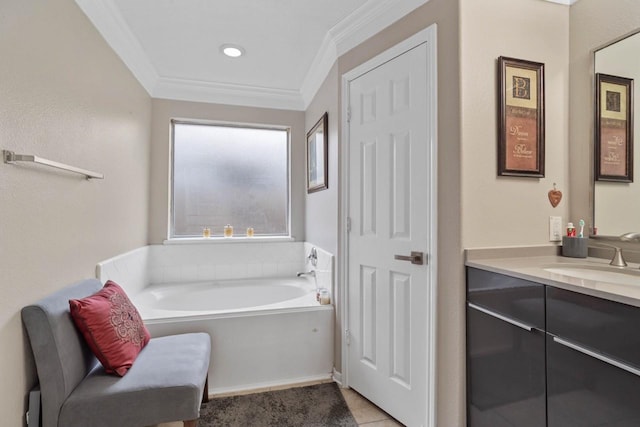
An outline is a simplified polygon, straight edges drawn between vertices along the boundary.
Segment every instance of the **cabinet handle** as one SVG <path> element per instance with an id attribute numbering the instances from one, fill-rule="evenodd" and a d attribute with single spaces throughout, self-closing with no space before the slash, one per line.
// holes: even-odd
<path id="1" fill-rule="evenodd" d="M 472 303 L 468 302 L 468 307 L 475 309 L 484 313 L 488 315 L 496 318 L 511 324 L 520 328 L 526 330 L 530 332 L 536 328 L 526 324 L 497 313 Z"/>
<path id="2" fill-rule="evenodd" d="M 600 353 L 593 351 L 571 342 L 555 336 L 553 336 L 553 341 L 559 344 L 567 347 L 611 365 L 617 367 L 635 375 L 640 377 L 640 370 L 636 368 L 610 358 Z"/>

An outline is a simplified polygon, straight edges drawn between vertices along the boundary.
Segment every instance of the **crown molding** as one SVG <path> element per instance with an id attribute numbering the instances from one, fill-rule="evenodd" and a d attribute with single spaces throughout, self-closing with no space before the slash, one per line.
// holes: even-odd
<path id="1" fill-rule="evenodd" d="M 75 0 L 77 4 L 93 24 L 104 39 L 125 64 L 148 93 L 153 95 L 153 89 L 160 77 L 152 65 L 138 40 L 133 34 L 115 4 L 110 0 Z"/>
<path id="2" fill-rule="evenodd" d="M 304 79 L 300 90 L 304 105 L 306 109 L 326 78 L 338 57 L 395 22 L 429 0 L 370 0 L 329 30 Z"/>
<path id="3" fill-rule="evenodd" d="M 335 41 L 337 49 L 337 55 L 340 56 L 363 42 L 430 0 L 370 0 L 346 18 L 340 22 L 329 31 Z"/>
<path id="4" fill-rule="evenodd" d="M 140 43 L 129 28 L 114 2 L 110 0 L 74 0 L 110 46 L 127 66 L 151 97 L 157 98 L 281 109 L 298 110 L 305 110 L 322 85 L 338 57 L 388 26 L 429 0 L 370 0 L 357 9 L 331 29 L 325 37 L 304 79 L 300 90 L 289 90 L 213 82 L 209 82 L 161 77 L 150 61 Z"/>
<path id="5" fill-rule="evenodd" d="M 304 110 L 305 106 L 299 91 L 293 90 L 268 88 L 255 86 L 199 81 L 161 77 L 155 86 L 152 97 L 156 98 L 210 103 L 267 108 L 294 110 Z"/>
<path id="6" fill-rule="evenodd" d="M 549 2 L 561 4 L 570 6 L 577 2 L 579 0 L 543 0 Z"/>

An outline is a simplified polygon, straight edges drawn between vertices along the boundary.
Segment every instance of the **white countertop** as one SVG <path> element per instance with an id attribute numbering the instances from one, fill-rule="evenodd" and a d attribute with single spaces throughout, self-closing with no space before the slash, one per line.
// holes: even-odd
<path id="1" fill-rule="evenodd" d="M 535 256 L 519 256 L 500 258 L 487 258 L 483 259 L 477 256 L 467 257 L 466 266 L 494 272 L 572 291 L 640 307 L 640 271 L 638 264 L 632 263 L 623 268 L 609 266 L 609 260 L 597 258 L 571 258 L 551 255 Z M 596 277 L 602 275 L 596 270 L 589 270 L 590 267 L 597 268 L 620 274 L 624 273 L 633 283 L 629 284 L 611 283 Z M 585 267 L 585 279 L 547 271 L 547 269 L 563 269 Z M 593 278 L 590 278 L 590 271 L 593 271 Z"/>

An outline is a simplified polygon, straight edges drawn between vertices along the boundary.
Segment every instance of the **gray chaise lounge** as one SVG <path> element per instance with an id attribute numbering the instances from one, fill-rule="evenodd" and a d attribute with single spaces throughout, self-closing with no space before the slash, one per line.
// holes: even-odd
<path id="1" fill-rule="evenodd" d="M 127 374 L 122 377 L 106 374 L 102 366 L 94 356 L 75 326 L 69 312 L 69 299 L 85 298 L 103 288 L 97 279 L 88 279 L 63 289 L 22 310 L 22 318 L 27 331 L 35 358 L 42 396 L 42 427 L 142 427 L 164 422 L 184 421 L 185 427 L 196 427 L 204 391 L 210 356 L 210 337 L 203 333 L 185 334 L 152 339 L 141 352 Z"/>

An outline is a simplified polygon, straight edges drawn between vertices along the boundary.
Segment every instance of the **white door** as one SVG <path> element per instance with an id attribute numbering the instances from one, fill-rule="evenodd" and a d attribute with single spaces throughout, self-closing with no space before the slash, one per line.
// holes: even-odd
<path id="1" fill-rule="evenodd" d="M 429 409 L 427 388 L 430 353 L 431 286 L 430 259 L 432 220 L 432 137 L 428 112 L 429 86 L 427 80 L 428 46 L 424 42 L 348 82 L 348 98 L 350 113 L 348 136 L 348 214 L 351 224 L 348 240 L 348 334 L 347 342 L 348 384 L 406 426 L 427 426 Z M 416 255 L 413 263 L 409 259 L 412 252 Z M 417 255 L 423 255 L 420 263 Z"/>

